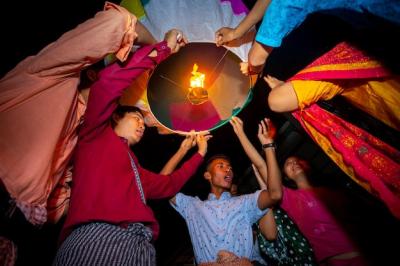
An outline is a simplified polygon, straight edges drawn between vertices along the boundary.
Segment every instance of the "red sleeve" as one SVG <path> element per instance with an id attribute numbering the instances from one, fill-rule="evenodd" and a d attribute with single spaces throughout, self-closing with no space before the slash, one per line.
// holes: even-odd
<path id="1" fill-rule="evenodd" d="M 141 178 L 146 196 L 146 198 L 151 199 L 158 199 L 162 198 L 171 197 L 177 194 L 190 177 L 194 175 L 199 166 L 203 162 L 203 158 L 197 151 L 190 159 L 183 164 L 180 168 L 169 175 L 163 175 L 154 173 L 140 167 L 139 171 L 140 171 Z"/>
<path id="2" fill-rule="evenodd" d="M 170 49 L 167 45 L 166 41 L 164 41 L 155 45 L 151 45 L 143 47 L 130 56 L 126 63 L 122 64 L 116 62 L 108 66 L 99 73 L 99 78 L 91 87 L 87 108 L 85 114 L 84 126 L 80 132 L 81 139 L 82 137 L 95 134 L 105 128 L 118 104 L 118 100 L 122 95 L 124 89 L 128 87 L 132 81 L 145 71 L 150 69 L 152 70 L 156 65 L 169 56 L 170 52 Z M 155 49 L 157 50 L 157 57 L 150 57 L 147 55 Z"/>

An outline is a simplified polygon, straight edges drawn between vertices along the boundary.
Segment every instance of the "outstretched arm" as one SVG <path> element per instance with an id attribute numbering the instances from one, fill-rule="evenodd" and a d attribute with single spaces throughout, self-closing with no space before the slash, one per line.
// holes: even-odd
<path id="1" fill-rule="evenodd" d="M 268 177 L 266 176 L 263 178 L 254 164 L 252 164 L 252 167 L 258 183 L 260 187 L 261 190 L 263 190 L 267 189 L 267 186 L 264 180 L 265 179 Z"/>
<path id="2" fill-rule="evenodd" d="M 179 148 L 175 154 L 173 155 L 160 172 L 160 174 L 167 175 L 173 172 L 177 166 L 189 150 L 196 145 L 196 137 L 194 133 L 190 133 L 192 134 L 188 134 L 182 142 Z"/>
<path id="3" fill-rule="evenodd" d="M 223 27 L 217 30 L 215 34 L 215 41 L 218 46 L 224 45 L 228 43 L 233 40 L 237 39 L 243 36 L 252 27 L 261 20 L 267 8 L 271 1 L 269 0 L 258 0 L 253 7 L 246 17 L 240 22 L 238 26 L 233 29 L 228 27 Z"/>
<path id="4" fill-rule="evenodd" d="M 121 65 L 116 62 L 108 66 L 99 73 L 99 78 L 92 86 L 87 108 L 85 115 L 85 120 L 84 125 L 80 133 L 83 136 L 89 137 L 89 134 L 95 134 L 101 131 L 107 125 L 112 114 L 117 107 L 118 101 L 124 91 L 132 82 L 136 78 L 145 71 L 153 68 L 172 53 L 178 52 L 180 48 L 185 45 L 185 41 L 178 42 L 178 36 L 183 34 L 181 31 L 174 29 L 167 32 L 163 41 L 155 45 L 150 45 L 142 47 L 132 54 L 125 64 Z"/>
<path id="5" fill-rule="evenodd" d="M 125 9 L 112 3 L 106 3 L 105 7 L 105 11 L 98 12 L 95 17 L 88 20 L 71 30 L 62 35 L 58 40 L 45 47 L 35 58 L 29 67 L 29 73 L 40 73 L 41 76 L 57 75 L 61 76 L 66 75 L 70 76 L 80 71 L 87 66 L 96 62 L 103 58 L 110 53 L 115 53 L 120 61 L 124 61 L 127 57 L 131 49 L 137 35 L 136 22 L 138 20 Z"/>
<path id="6" fill-rule="evenodd" d="M 276 239 L 278 231 L 275 219 L 273 210 L 272 209 L 266 213 L 259 221 L 259 225 L 260 231 L 262 234 L 267 240 L 272 241 Z M 264 178 L 261 176 L 256 167 L 252 163 L 252 167 L 256 177 L 261 189 L 263 190 L 267 189 L 267 186 L 264 180 L 266 177 Z"/>
<path id="7" fill-rule="evenodd" d="M 198 152 L 203 158 L 207 152 L 208 146 L 208 140 L 213 136 L 208 133 L 209 132 L 203 132 L 205 133 L 200 133 L 196 135 L 196 143 L 198 147 Z M 174 205 L 176 205 L 176 196 L 175 196 L 169 200 Z"/>
<path id="8" fill-rule="evenodd" d="M 259 123 L 258 137 L 260 142 L 263 146 L 266 156 L 267 165 L 268 171 L 267 179 L 266 181 L 268 190 L 262 191 L 258 199 L 258 205 L 260 209 L 265 209 L 273 206 L 281 200 L 282 196 L 282 189 L 281 174 L 278 165 L 275 153 L 275 149 L 273 136 L 274 136 L 276 131 L 274 126 L 271 121 L 267 118 L 266 118 Z"/>
<path id="9" fill-rule="evenodd" d="M 247 156 L 248 156 L 252 163 L 257 169 L 261 175 L 267 177 L 267 166 L 264 160 L 249 140 L 243 129 L 243 122 L 240 118 L 236 117 L 232 117 L 230 121 L 235 133 L 237 136 Z"/>

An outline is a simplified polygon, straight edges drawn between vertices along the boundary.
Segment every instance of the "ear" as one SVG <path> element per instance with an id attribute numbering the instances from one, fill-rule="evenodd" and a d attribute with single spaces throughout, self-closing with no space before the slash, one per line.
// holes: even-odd
<path id="1" fill-rule="evenodd" d="M 205 179 L 209 181 L 211 180 L 211 176 L 210 172 L 206 171 L 203 176 L 204 176 Z"/>
<path id="2" fill-rule="evenodd" d="M 120 116 L 115 113 L 113 113 L 112 117 L 112 121 L 113 120 L 115 124 L 119 124 L 118 123 L 121 118 Z"/>

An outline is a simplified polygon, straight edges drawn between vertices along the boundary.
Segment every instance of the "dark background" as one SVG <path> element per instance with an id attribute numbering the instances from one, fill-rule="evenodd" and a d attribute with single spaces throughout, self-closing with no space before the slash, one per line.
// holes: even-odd
<path id="1" fill-rule="evenodd" d="M 266 104 L 268 89 L 264 81 L 260 80 L 255 84 L 253 101 L 238 115 L 244 120 L 246 132 L 255 146 L 260 147 L 256 135 L 257 123 L 265 116 L 271 117 L 278 128 L 278 157 L 281 162 L 290 154 L 297 154 L 309 160 L 314 169 L 315 179 L 319 184 L 342 189 L 351 197 L 351 203 L 348 207 L 352 213 L 344 222 L 356 224 L 355 229 L 351 232 L 361 244 L 362 249 L 370 260 L 372 265 L 398 265 L 400 261 L 397 254 L 396 241 L 400 236 L 400 224 L 381 202 L 366 192 L 341 172 L 309 138 L 290 114 L 275 114 L 269 111 Z M 394 27 L 372 17 L 358 17 L 354 14 L 337 10 L 329 14 L 315 14 L 308 18 L 298 29 L 288 36 L 281 48 L 274 50 L 269 59 L 265 71 L 281 79 L 287 79 L 341 40 L 348 40 L 380 59 L 394 72 L 399 72 L 399 41 L 393 41 L 394 36 L 399 36 L 399 27 Z M 80 1 L 73 0 L 62 2 L 7 2 L 2 5 L 3 14 L 1 18 L 2 36 L 1 77 L 27 56 L 35 54 L 46 45 L 55 40 L 62 34 L 92 16 L 103 7 L 105 1 L 97 0 Z M 62 222 L 56 225 L 46 225 L 40 228 L 34 227 L 25 221 L 23 215 L 17 210 L 9 216 L 8 196 L 3 191 L 1 201 L 1 213 L 0 234 L 9 237 L 18 245 L 18 258 L 17 265 L 50 265 L 56 249 L 56 241 Z M 161 225 L 161 234 L 156 244 L 159 265 L 183 265 L 193 263 L 193 254 L 185 223 L 169 205 L 167 200 L 150 202 Z M 218 153 L 224 153 L 232 158 L 234 170 L 242 189 L 253 190 L 255 185 L 254 179 L 248 170 L 250 164 L 229 124 L 212 132 L 213 136 L 209 143 L 208 156 Z M 158 135 L 154 129 L 147 129 L 144 139 L 133 148 L 143 167 L 158 172 L 180 145 L 182 137 L 173 135 Z M 338 96 L 334 101 L 320 103 L 321 106 L 354 123 L 399 149 L 399 134 L 373 118 L 350 106 Z M 206 198 L 208 186 L 203 179 L 200 171 L 186 184 L 182 192 Z M 251 8 L 255 1 L 243 1 Z M 341 19 L 337 18 L 336 14 L 341 14 Z"/>

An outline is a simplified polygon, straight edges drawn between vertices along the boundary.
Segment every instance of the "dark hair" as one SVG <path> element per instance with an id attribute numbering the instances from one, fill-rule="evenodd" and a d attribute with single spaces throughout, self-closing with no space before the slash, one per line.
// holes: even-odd
<path id="1" fill-rule="evenodd" d="M 296 182 L 287 177 L 286 173 L 285 172 L 285 166 L 286 162 L 289 158 L 294 157 L 301 161 L 302 161 L 306 162 L 308 167 L 306 168 L 303 167 L 303 171 L 304 171 L 310 183 L 314 186 L 315 184 L 315 178 L 314 174 L 312 170 L 312 165 L 311 167 L 310 161 L 301 156 L 295 154 L 293 155 L 287 156 L 283 162 L 282 167 L 281 165 L 282 181 L 284 185 L 284 186 L 295 189 L 297 188 Z"/>
<path id="2" fill-rule="evenodd" d="M 116 117 L 118 118 L 122 118 L 124 117 L 126 113 L 140 113 L 143 118 L 144 116 L 141 109 L 135 106 L 119 105 L 118 106 L 115 110 L 112 117 L 111 122 L 113 128 L 116 126 L 117 122 L 115 119 Z"/>
<path id="3" fill-rule="evenodd" d="M 229 157 L 223 154 L 218 154 L 211 156 L 206 162 L 206 171 L 210 170 L 209 169 L 210 164 L 214 161 L 218 159 L 223 159 L 227 161 L 231 164 L 231 161 Z"/>

